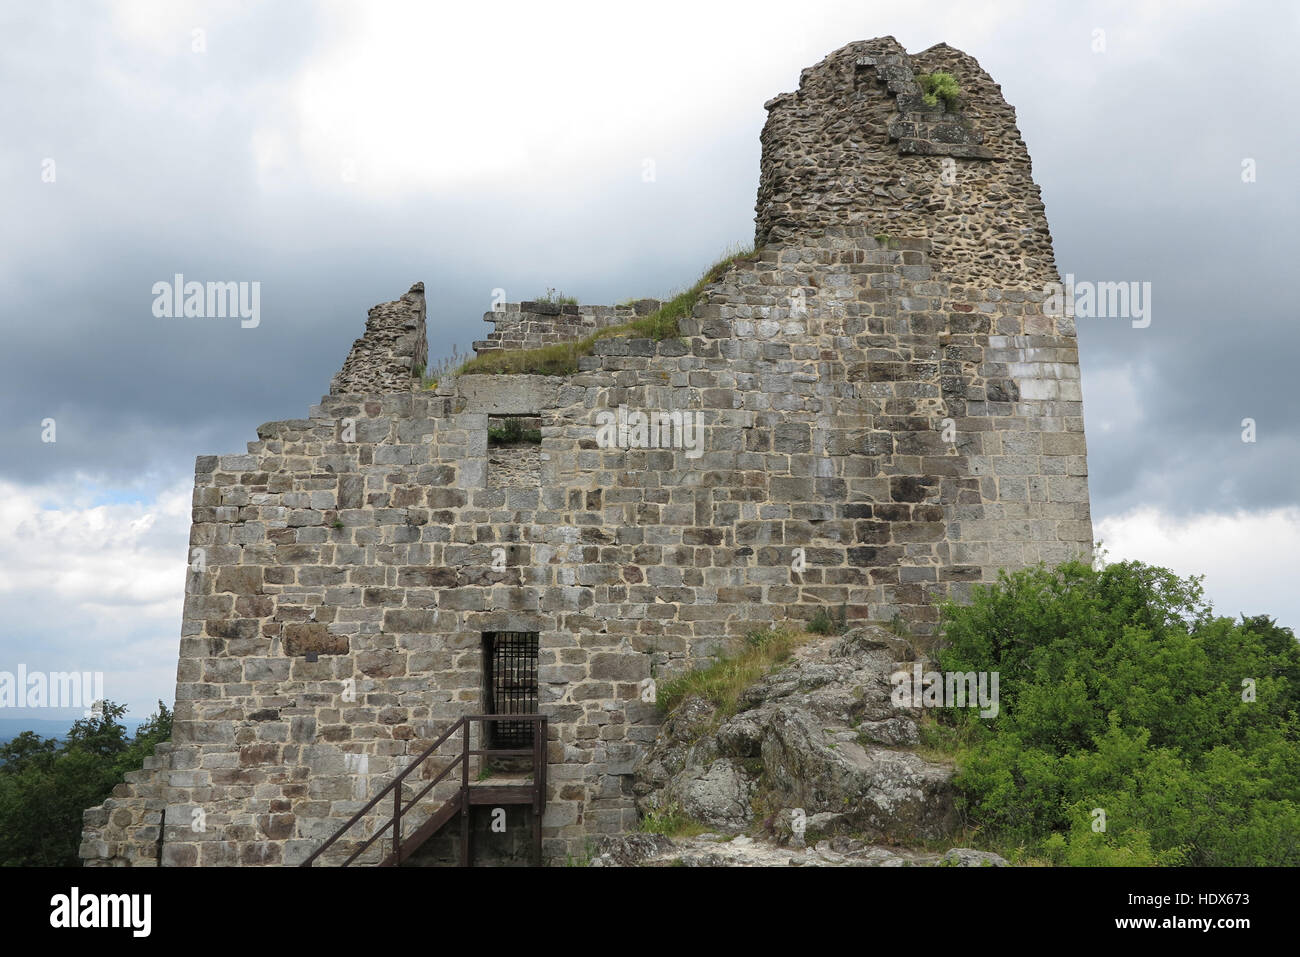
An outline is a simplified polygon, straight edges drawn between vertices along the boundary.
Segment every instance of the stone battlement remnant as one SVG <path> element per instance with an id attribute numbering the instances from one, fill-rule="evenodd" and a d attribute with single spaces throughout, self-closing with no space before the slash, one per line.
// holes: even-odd
<path id="1" fill-rule="evenodd" d="M 588 839 L 637 826 L 633 777 L 662 720 L 653 698 L 654 684 L 733 649 L 752 630 L 842 610 L 852 624 L 904 619 L 915 634 L 934 633 L 941 599 L 963 599 L 1002 569 L 1089 555 L 1093 545 L 1074 320 L 1044 313 L 1045 284 L 1058 281 L 1045 214 L 1012 108 L 972 57 L 942 45 L 912 56 L 889 38 L 848 44 L 802 74 L 798 90 L 768 102 L 755 223 L 758 249 L 707 286 L 675 338 L 599 338 L 572 375 L 459 375 L 425 390 L 424 287 L 374 309 L 329 392 L 306 418 L 263 425 L 246 453 L 198 458 L 172 741 L 86 817 L 81 856 L 97 865 L 299 864 L 462 715 L 538 710 L 549 718 L 543 850 L 551 861 L 582 853 Z M 613 308 L 524 302 L 487 314 L 495 328 L 480 352 L 575 341 L 650 311 L 652 303 Z M 962 91 L 951 107 L 925 105 L 916 76 L 949 72 Z M 508 859 L 526 820 L 500 836 L 473 818 L 476 852 Z M 441 783 L 411 814 L 412 832 L 449 793 Z M 698 443 L 684 448 L 681 428 L 648 428 L 649 421 L 698 427 Z M 421 852 L 428 864 L 456 856 L 440 839 Z M 359 828 L 381 828 L 389 808 L 378 808 Z M 599 425 L 618 411 L 616 442 Z M 387 852 L 381 835 L 368 862 Z"/>
<path id="2" fill-rule="evenodd" d="M 910 58 L 891 37 L 847 45 L 802 73 L 798 91 L 768 100 L 757 208 L 757 243 L 843 235 L 839 230 L 860 230 L 860 235 L 929 240 L 932 245 L 931 267 L 964 284 L 984 287 L 1029 286 L 1035 289 L 1057 279 L 1045 214 L 1013 109 L 1001 96 L 1000 89 L 971 57 L 942 43 Z M 956 112 L 925 105 L 916 74 L 949 72 L 961 86 L 961 97 Z"/>
<path id="3" fill-rule="evenodd" d="M 363 336 L 356 340 L 340 371 L 331 383 L 330 394 L 383 394 L 409 390 L 426 365 L 428 353 L 426 333 L 426 309 L 423 282 L 418 282 L 400 299 L 373 307 L 369 312 Z"/>
<path id="4" fill-rule="evenodd" d="M 659 308 L 661 301 L 653 299 L 642 299 L 626 305 L 610 306 L 563 304 L 539 302 L 505 303 L 484 315 L 484 321 L 494 323 L 494 329 L 485 340 L 474 342 L 473 347 L 478 354 L 496 350 L 532 349 L 554 344 L 578 341 L 596 332 L 632 321 Z"/>

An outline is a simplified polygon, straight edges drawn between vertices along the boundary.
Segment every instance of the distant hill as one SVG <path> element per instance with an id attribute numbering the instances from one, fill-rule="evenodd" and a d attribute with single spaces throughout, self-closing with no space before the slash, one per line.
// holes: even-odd
<path id="1" fill-rule="evenodd" d="M 76 719 L 0 718 L 0 744 L 7 742 L 25 731 L 32 731 L 46 738 L 64 738 Z M 129 736 L 134 735 L 141 721 L 137 719 L 128 719 L 121 722 L 126 728 Z"/>

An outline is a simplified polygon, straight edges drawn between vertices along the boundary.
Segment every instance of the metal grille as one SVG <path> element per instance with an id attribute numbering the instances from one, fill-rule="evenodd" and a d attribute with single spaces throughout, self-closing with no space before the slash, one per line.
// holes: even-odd
<path id="1" fill-rule="evenodd" d="M 538 662 L 538 633 L 496 632 L 484 634 L 484 652 L 486 681 L 485 694 L 485 711 L 489 714 L 537 714 L 538 694 L 537 668 Z M 534 723 L 527 721 L 487 721 L 487 747 L 505 749 L 530 748 L 533 742 Z"/>

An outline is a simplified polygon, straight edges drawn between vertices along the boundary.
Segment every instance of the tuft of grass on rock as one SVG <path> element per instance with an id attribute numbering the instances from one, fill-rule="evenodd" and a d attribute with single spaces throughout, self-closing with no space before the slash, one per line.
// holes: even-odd
<path id="1" fill-rule="evenodd" d="M 584 853 L 580 856 L 576 856 L 572 854 L 566 854 L 565 867 L 589 867 L 596 855 L 593 841 L 589 840 L 585 842 Z"/>
<path id="2" fill-rule="evenodd" d="M 681 809 L 678 804 L 674 802 L 660 809 L 647 812 L 643 817 L 639 826 L 640 832 L 658 834 L 670 837 L 690 837 L 705 833 L 709 830 L 706 826 L 687 816 Z"/>
<path id="3" fill-rule="evenodd" d="M 417 367 L 417 375 L 424 389 L 436 389 L 440 380 L 450 375 L 466 361 L 466 355 L 458 351 L 457 345 L 453 343 L 451 355 L 442 357 L 435 361 L 427 368 L 421 365 Z"/>
<path id="4" fill-rule="evenodd" d="M 670 711 L 688 696 L 698 695 L 713 703 L 718 710 L 720 718 L 734 714 L 740 692 L 789 658 L 795 648 L 813 639 L 811 634 L 791 629 L 770 629 L 750 633 L 737 653 L 706 666 L 664 681 L 658 686 L 656 698 L 658 704 L 665 712 Z"/>
<path id="5" fill-rule="evenodd" d="M 823 635 L 841 634 L 847 630 L 847 606 L 843 602 L 838 615 L 833 611 L 829 612 L 824 608 L 819 608 L 806 627 L 807 631 L 814 634 Z"/>

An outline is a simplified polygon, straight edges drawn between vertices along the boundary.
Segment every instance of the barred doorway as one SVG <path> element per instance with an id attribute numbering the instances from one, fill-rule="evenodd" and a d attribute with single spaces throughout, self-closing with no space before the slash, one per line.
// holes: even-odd
<path id="1" fill-rule="evenodd" d="M 538 705 L 538 658 L 539 634 L 534 632 L 489 632 L 483 634 L 484 713 L 493 715 L 536 714 Z M 499 720 L 485 723 L 485 748 L 508 750 L 532 748 L 535 722 Z"/>

